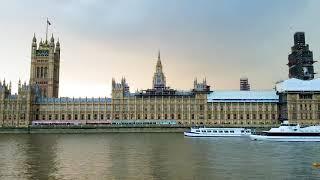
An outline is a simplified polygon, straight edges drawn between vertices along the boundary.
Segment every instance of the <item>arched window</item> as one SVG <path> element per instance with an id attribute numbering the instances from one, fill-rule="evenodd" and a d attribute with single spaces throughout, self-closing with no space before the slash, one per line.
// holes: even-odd
<path id="1" fill-rule="evenodd" d="M 40 76 L 42 79 L 43 75 L 43 67 L 41 67 L 40 72 Z"/>
<path id="2" fill-rule="evenodd" d="M 40 76 L 40 68 L 38 66 L 36 69 L 36 78 L 39 78 Z"/>
<path id="3" fill-rule="evenodd" d="M 44 69 L 44 77 L 47 78 L 47 75 L 48 71 L 47 73 L 48 68 L 46 66 Z"/>

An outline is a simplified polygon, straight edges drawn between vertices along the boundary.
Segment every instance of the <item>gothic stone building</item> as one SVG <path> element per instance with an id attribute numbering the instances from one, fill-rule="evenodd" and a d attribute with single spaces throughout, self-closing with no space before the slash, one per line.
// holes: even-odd
<path id="1" fill-rule="evenodd" d="M 19 82 L 18 94 L 11 94 L 11 84 L 4 82 L 0 83 L 0 127 L 25 127 L 35 122 L 64 122 L 68 125 L 72 122 L 91 124 L 102 124 L 106 122 L 138 122 L 153 121 L 188 126 L 199 125 L 222 126 L 263 126 L 276 125 L 282 120 L 296 121 L 305 124 L 318 124 L 320 120 L 320 94 L 319 79 L 307 81 L 291 79 L 278 83 L 275 90 L 263 91 L 212 91 L 204 78 L 200 83 L 195 78 L 192 90 L 184 91 L 175 90 L 167 86 L 160 55 L 159 53 L 153 78 L 152 88 L 140 91 L 131 92 L 125 77 L 119 83 L 112 79 L 112 93 L 111 98 L 104 97 L 94 98 L 80 98 L 58 97 L 59 88 L 60 46 L 59 40 L 55 43 L 53 36 L 49 41 L 40 41 L 39 46 L 35 37 L 32 42 L 30 84 Z M 295 84 L 295 90 L 289 89 Z M 307 91 L 301 87 L 309 87 Z M 301 82 L 306 84 L 299 86 Z"/>

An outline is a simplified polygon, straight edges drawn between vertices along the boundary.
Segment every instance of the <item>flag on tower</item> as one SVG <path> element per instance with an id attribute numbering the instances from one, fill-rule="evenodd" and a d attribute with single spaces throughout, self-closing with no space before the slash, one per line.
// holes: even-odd
<path id="1" fill-rule="evenodd" d="M 50 22 L 47 18 L 47 24 L 50 25 L 52 24 Z"/>

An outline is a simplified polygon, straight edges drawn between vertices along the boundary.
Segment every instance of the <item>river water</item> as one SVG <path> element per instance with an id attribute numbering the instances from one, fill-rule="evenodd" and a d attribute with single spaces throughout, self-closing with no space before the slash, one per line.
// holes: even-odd
<path id="1" fill-rule="evenodd" d="M 247 138 L 189 138 L 180 133 L 107 133 L 103 134 L 0 134 L 0 179 L 102 179 L 320 179 L 320 168 L 311 167 L 313 162 L 320 162 L 320 143 L 304 142 L 263 142 L 251 141 Z"/>

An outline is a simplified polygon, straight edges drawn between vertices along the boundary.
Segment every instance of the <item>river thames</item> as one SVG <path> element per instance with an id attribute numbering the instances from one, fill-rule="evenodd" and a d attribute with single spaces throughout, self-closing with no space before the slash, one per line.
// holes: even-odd
<path id="1" fill-rule="evenodd" d="M 189 138 L 180 133 L 106 133 L 104 134 L 0 134 L 0 179 L 320 179 L 320 169 L 311 166 L 313 162 L 320 162 L 320 143 L 304 142 L 293 143 L 279 142 L 263 142 L 251 141 L 247 138 Z"/>

